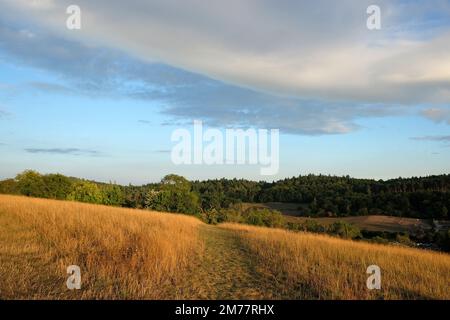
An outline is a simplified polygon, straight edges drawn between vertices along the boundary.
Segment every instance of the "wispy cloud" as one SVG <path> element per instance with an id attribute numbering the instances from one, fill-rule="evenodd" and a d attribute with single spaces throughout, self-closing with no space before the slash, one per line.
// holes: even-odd
<path id="1" fill-rule="evenodd" d="M 31 88 L 46 92 L 53 93 L 65 94 L 70 93 L 73 91 L 65 86 L 59 84 L 44 82 L 30 82 L 26 84 L 28 85 L 26 86 L 32 87 Z"/>
<path id="2" fill-rule="evenodd" d="M 415 137 L 411 137 L 412 140 L 427 141 L 431 141 L 446 142 L 450 142 L 450 135 L 448 136 L 443 135 L 440 135 L 436 136 L 425 136 Z"/>
<path id="3" fill-rule="evenodd" d="M 162 153 L 164 154 L 171 153 L 171 150 L 167 149 L 162 149 L 160 150 L 155 150 L 152 152 L 157 153 Z"/>
<path id="4" fill-rule="evenodd" d="M 142 124 L 148 124 L 146 125 L 151 124 L 151 121 L 147 120 L 144 120 L 142 119 L 137 121 Z"/>
<path id="5" fill-rule="evenodd" d="M 446 109 L 442 108 L 429 108 L 422 111 L 421 110 L 421 115 L 437 123 L 445 123 L 450 125 L 450 108 Z"/>
<path id="6" fill-rule="evenodd" d="M 101 154 L 99 151 L 93 150 L 74 148 L 26 148 L 25 151 L 29 153 L 35 153 L 33 154 L 42 153 L 51 154 L 72 155 L 82 155 L 93 156 L 97 156 Z"/>
<path id="7" fill-rule="evenodd" d="M 426 141 L 439 143 L 444 147 L 450 147 L 450 135 L 435 135 L 433 136 L 425 136 L 413 137 L 409 138 L 412 140 L 421 141 Z"/>

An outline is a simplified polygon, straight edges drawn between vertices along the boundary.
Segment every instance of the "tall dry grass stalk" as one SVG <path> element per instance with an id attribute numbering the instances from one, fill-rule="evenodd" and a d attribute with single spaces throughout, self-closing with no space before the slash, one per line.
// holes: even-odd
<path id="1" fill-rule="evenodd" d="M 0 255 L 0 270 L 3 275 L 0 280 L 0 298 L 32 298 L 135 299 L 167 299 L 176 298 L 184 293 L 176 291 L 177 285 L 185 276 L 185 272 L 203 248 L 198 237 L 198 226 L 202 223 L 197 219 L 187 216 L 68 202 L 0 195 L 0 217 L 2 228 Z M 65 284 L 67 278 L 66 269 L 70 265 L 81 266 L 83 290 L 68 291 Z"/>
<path id="2" fill-rule="evenodd" d="M 231 224 L 224 224 L 223 228 L 234 231 L 244 247 L 248 249 L 256 262 L 256 268 L 261 272 L 272 279 L 280 298 L 295 299 L 450 299 L 450 258 L 449 254 L 443 254 L 416 249 L 349 241 L 327 236 L 304 233 L 297 233 L 281 230 Z M 366 272 L 367 267 L 374 264 L 381 268 L 381 290 L 368 290 L 366 284 L 368 276 Z"/>

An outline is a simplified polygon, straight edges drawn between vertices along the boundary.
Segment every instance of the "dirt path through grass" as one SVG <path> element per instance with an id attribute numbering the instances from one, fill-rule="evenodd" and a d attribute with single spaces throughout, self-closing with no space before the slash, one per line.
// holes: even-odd
<path id="1" fill-rule="evenodd" d="M 194 263 L 185 272 L 183 280 L 167 284 L 166 299 L 269 299 L 276 296 L 270 283 L 269 278 L 256 270 L 254 261 L 245 247 L 241 244 L 238 236 L 234 231 L 211 225 L 199 225 L 199 236 L 203 249 L 200 257 L 192 257 Z M 22 224 L 14 214 L 3 212 L 0 208 L 0 261 L 0 272 L 3 276 L 0 280 L 0 298 L 60 298 L 64 299 L 77 298 L 72 296 L 65 286 L 66 275 L 56 263 L 56 254 L 40 242 L 38 234 L 30 227 Z"/>
<path id="2" fill-rule="evenodd" d="M 267 278 L 257 271 L 249 254 L 239 242 L 237 235 L 232 231 L 221 228 L 217 226 L 205 225 L 200 227 L 200 235 L 205 247 L 202 257 L 195 265 L 193 270 L 186 274 L 186 283 L 183 284 L 179 298 L 204 299 L 269 299 L 274 297 L 271 286 Z"/>

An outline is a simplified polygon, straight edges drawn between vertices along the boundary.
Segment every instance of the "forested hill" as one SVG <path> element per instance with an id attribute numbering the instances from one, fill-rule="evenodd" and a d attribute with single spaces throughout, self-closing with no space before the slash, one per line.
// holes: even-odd
<path id="1" fill-rule="evenodd" d="M 33 171 L 26 171 L 15 178 L 6 180 L 0 182 L 0 193 L 24 194 L 30 196 L 59 199 L 65 199 L 137 208 L 147 207 L 149 203 L 163 210 L 188 213 L 226 208 L 235 203 L 244 202 L 264 203 L 269 202 L 282 202 L 297 203 L 302 216 L 343 216 L 377 214 L 423 218 L 448 219 L 450 206 L 450 175 L 392 179 L 387 181 L 319 175 L 308 175 L 289 178 L 270 183 L 250 181 L 242 179 L 226 179 L 199 181 L 190 181 L 175 175 L 166 176 L 160 183 L 140 186 L 124 186 L 94 182 L 52 174 L 42 175 Z"/>
<path id="2" fill-rule="evenodd" d="M 308 175 L 284 179 L 272 183 L 241 180 L 231 180 L 223 179 L 219 180 L 197 181 L 193 183 L 194 190 L 201 194 L 204 206 L 227 206 L 229 202 L 237 201 L 246 202 L 281 202 L 298 203 L 303 215 L 308 216 L 338 216 L 380 214 L 427 218 L 447 218 L 450 207 L 450 174 L 434 176 L 407 178 L 402 178 L 387 180 L 355 179 L 357 178 L 319 175 Z"/>

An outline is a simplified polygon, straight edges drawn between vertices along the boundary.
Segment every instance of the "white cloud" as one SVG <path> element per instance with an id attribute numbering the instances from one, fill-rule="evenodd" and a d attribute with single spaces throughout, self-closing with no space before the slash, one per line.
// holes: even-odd
<path id="1" fill-rule="evenodd" d="M 63 35 L 91 45 L 105 45 L 123 50 L 146 61 L 159 61 L 227 82 L 276 94 L 308 98 L 373 102 L 393 102 L 406 103 L 450 101 L 450 35 L 448 25 L 429 27 L 426 12 L 433 11 L 450 17 L 450 6 L 447 1 L 412 2 L 408 5 L 385 1 L 378 1 L 382 11 L 382 31 L 370 31 L 366 29 L 366 8 L 373 1 L 286 1 L 252 0 L 207 1 L 195 0 L 186 1 L 164 0 L 143 1 L 133 0 L 126 1 L 126 9 L 123 1 L 99 0 L 95 1 L 77 0 L 82 12 L 82 32 L 65 30 L 65 9 L 72 1 L 34 1 L 32 6 L 25 0 L 0 0 L 12 12 L 26 12 L 23 17 L 29 17 Z M 404 21 L 415 21 L 422 29 L 418 28 Z"/>

